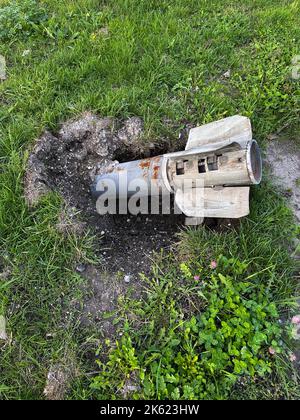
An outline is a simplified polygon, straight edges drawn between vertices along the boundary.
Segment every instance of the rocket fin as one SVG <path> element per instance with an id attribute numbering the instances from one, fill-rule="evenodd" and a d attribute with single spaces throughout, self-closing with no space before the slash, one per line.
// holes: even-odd
<path id="1" fill-rule="evenodd" d="M 247 144 L 252 138 L 252 131 L 250 119 L 243 116 L 236 115 L 224 119 L 191 129 L 189 133 L 189 137 L 186 145 L 185 150 L 200 148 L 204 146 L 209 146 L 216 150 L 226 147 L 234 143 L 239 144 L 241 148 L 245 148 Z"/>
<path id="2" fill-rule="evenodd" d="M 249 187 L 217 187 L 215 188 L 196 188 L 186 189 L 184 192 L 180 189 L 177 190 L 175 196 L 175 201 L 180 210 L 187 216 L 197 218 L 205 217 L 214 218 L 238 218 L 243 217 L 249 214 Z"/>

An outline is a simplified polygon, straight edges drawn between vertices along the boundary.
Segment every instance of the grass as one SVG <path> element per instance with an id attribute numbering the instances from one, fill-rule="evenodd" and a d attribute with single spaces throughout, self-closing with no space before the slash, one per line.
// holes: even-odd
<path id="1" fill-rule="evenodd" d="M 59 361 L 74 359 L 79 370 L 66 398 L 88 398 L 96 395 L 89 388 L 90 353 L 99 339 L 97 331 L 79 328 L 75 314 L 66 319 L 66 307 L 72 299 L 80 299 L 80 277 L 74 274 L 73 266 L 78 259 L 92 259 L 90 235 L 80 239 L 71 235 L 64 237 L 54 226 L 62 205 L 55 194 L 48 197 L 33 211 L 28 209 L 23 198 L 22 181 L 29 147 L 45 128 L 55 130 L 60 122 L 88 110 L 122 119 L 136 114 L 145 121 L 146 133 L 144 141 L 168 136 L 175 143 L 179 132 L 187 123 L 200 124 L 238 113 L 251 117 L 255 136 L 263 146 L 269 135 L 287 129 L 294 133 L 299 126 L 300 82 L 291 78 L 292 57 L 299 54 L 300 32 L 300 1 L 189 1 L 169 0 L 159 1 L 115 0 L 42 1 L 24 0 L 20 1 L 0 1 L 0 52 L 7 60 L 7 80 L 0 85 L 0 265 L 11 268 L 10 282 L 0 283 L 0 311 L 7 318 L 11 341 L 2 346 L 0 392 L 2 398 L 32 399 L 41 398 L 49 365 Z M 239 232 L 233 229 L 223 234 L 190 230 L 182 236 L 182 249 L 187 249 L 187 261 L 198 261 L 208 255 L 215 257 L 221 254 L 251 263 L 251 273 L 260 273 L 254 280 L 264 286 L 280 310 L 287 316 L 295 289 L 293 274 L 296 264 L 289 258 L 288 241 L 296 234 L 290 214 L 285 205 L 269 185 L 264 184 L 253 193 L 251 216 L 243 221 Z M 273 377 L 280 396 L 294 398 L 293 383 L 283 354 L 273 370 Z M 270 386 L 255 384 L 247 390 L 252 398 L 270 395 Z M 164 272 L 169 282 L 175 285 L 178 273 L 174 260 Z M 234 391 L 237 398 L 247 397 L 244 389 Z M 138 351 L 142 351 L 138 337 L 133 333 Z M 185 309 L 175 298 L 179 314 Z M 230 69 L 230 77 L 223 76 Z"/>
<path id="2" fill-rule="evenodd" d="M 274 194 L 270 186 L 264 185 L 254 193 L 251 218 L 244 220 L 238 229 L 228 228 L 221 232 L 216 232 L 205 229 L 190 230 L 182 233 L 175 253 L 157 260 L 152 276 L 144 279 L 146 294 L 142 301 L 130 298 L 121 304 L 118 320 L 120 338 L 116 347 L 109 343 L 101 346 L 99 352 L 108 353 L 108 360 L 100 361 L 100 373 L 96 375 L 92 386 L 96 397 L 107 399 L 121 398 L 123 389 L 129 385 L 137 387 L 130 395 L 134 398 L 167 399 L 171 398 L 194 399 L 290 399 L 299 398 L 299 387 L 292 375 L 293 368 L 289 360 L 293 347 L 289 334 L 289 323 L 281 328 L 282 320 L 288 318 L 295 306 L 293 295 L 297 280 L 292 281 L 294 268 L 286 244 L 286 238 L 295 236 L 295 229 L 292 218 L 283 201 Z M 242 355 L 246 347 L 252 355 L 251 362 L 240 371 L 238 366 L 233 367 L 226 359 L 228 352 L 238 365 L 238 359 L 247 364 L 247 357 Z M 261 331 L 263 343 L 262 348 L 258 350 L 256 340 Z M 249 283 L 249 290 L 237 291 L 236 286 Z M 232 328 L 228 344 L 225 331 L 229 324 Z M 277 353 L 275 358 L 268 354 L 268 347 L 273 347 Z M 210 268 L 211 261 L 218 261 L 216 271 Z M 247 329 L 248 320 L 254 328 L 250 333 Z M 269 306 L 275 310 L 270 319 Z M 235 348 L 236 353 L 230 353 L 230 348 Z M 281 224 L 282 219 L 291 223 Z M 205 378 L 205 385 L 200 383 Z"/>

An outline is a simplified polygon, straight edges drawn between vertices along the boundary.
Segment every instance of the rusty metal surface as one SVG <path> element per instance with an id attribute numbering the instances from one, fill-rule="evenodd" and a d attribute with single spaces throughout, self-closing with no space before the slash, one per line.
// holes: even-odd
<path id="1" fill-rule="evenodd" d="M 187 149 L 183 151 L 115 165 L 106 173 L 96 177 L 96 183 L 106 179 L 114 180 L 118 191 L 119 174 L 126 172 L 128 187 L 132 181 L 144 180 L 149 187 L 148 194 L 154 195 L 151 189 L 154 185 L 160 191 L 175 193 L 184 189 L 184 181 L 190 181 L 190 188 L 202 188 L 209 189 L 204 207 L 212 217 L 229 217 L 229 212 L 234 217 L 241 217 L 249 212 L 249 196 L 247 186 L 260 183 L 262 172 L 262 162 L 259 148 L 255 140 L 252 140 L 251 122 L 246 117 L 234 116 L 205 126 L 192 129 Z M 190 215 L 189 204 L 190 190 L 177 195 L 186 214 Z M 211 136 L 211 140 L 205 137 L 206 133 Z M 197 214 L 190 214 L 197 219 Z M 220 189 L 212 191 L 216 186 Z M 222 195 L 225 199 L 222 204 Z M 239 201 L 248 201 L 243 204 Z"/>

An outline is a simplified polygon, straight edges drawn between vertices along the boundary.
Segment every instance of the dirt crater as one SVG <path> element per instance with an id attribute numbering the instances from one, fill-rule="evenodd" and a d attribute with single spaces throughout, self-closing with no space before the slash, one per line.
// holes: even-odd
<path id="1" fill-rule="evenodd" d="M 64 123 L 57 133 L 45 132 L 37 141 L 30 155 L 24 183 L 24 194 L 29 206 L 34 206 L 42 195 L 52 190 L 58 191 L 62 196 L 67 204 L 67 209 L 65 213 L 79 215 L 85 225 L 91 227 L 96 234 L 96 250 L 104 269 L 113 272 L 123 272 L 137 276 L 139 272 L 148 272 L 151 265 L 150 257 L 152 253 L 161 249 L 170 246 L 174 237 L 184 222 L 184 217 L 179 215 L 110 215 L 100 216 L 96 211 L 96 203 L 91 194 L 90 187 L 96 174 L 106 166 L 117 160 L 121 162 L 158 155 L 170 151 L 181 150 L 186 140 L 184 133 L 175 148 L 170 141 L 145 142 L 143 123 L 140 118 L 133 117 L 121 122 L 109 117 L 102 118 L 90 113 L 85 113 L 80 118 Z M 72 223 L 69 217 L 68 222 L 63 220 L 60 224 L 60 230 L 67 226 L 70 230 Z M 78 225 L 78 217 L 74 217 L 73 223 Z"/>

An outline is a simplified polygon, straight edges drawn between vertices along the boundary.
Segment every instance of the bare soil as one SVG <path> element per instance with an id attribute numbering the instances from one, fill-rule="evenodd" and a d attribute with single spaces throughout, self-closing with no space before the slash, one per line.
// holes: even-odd
<path id="1" fill-rule="evenodd" d="M 266 161 L 272 173 L 274 183 L 278 185 L 283 192 L 289 199 L 290 204 L 297 219 L 300 221 L 300 153 L 299 146 L 296 142 L 283 139 L 277 139 L 277 140 L 270 142 L 267 148 Z"/>
<path id="2" fill-rule="evenodd" d="M 170 246 L 184 222 L 184 217 L 176 215 L 110 215 L 100 216 L 96 211 L 96 204 L 90 189 L 95 176 L 104 166 L 117 160 L 121 162 L 153 156 L 182 148 L 186 140 L 183 135 L 175 148 L 168 142 L 143 142 L 143 122 L 138 118 L 134 117 L 122 122 L 109 118 L 101 118 L 90 113 L 85 113 L 79 119 L 66 122 L 57 133 L 45 132 L 34 146 L 30 156 L 24 182 L 25 198 L 29 206 L 35 206 L 42 195 L 52 190 L 57 191 L 62 195 L 66 204 L 61 213 L 57 228 L 63 233 L 73 232 L 79 234 L 89 227 L 95 234 L 95 252 L 99 258 L 99 264 L 95 266 L 86 266 L 78 264 L 77 270 L 87 281 L 88 286 L 81 319 L 83 324 L 99 322 L 109 336 L 112 332 L 111 320 L 104 322 L 101 313 L 114 311 L 119 296 L 125 294 L 129 286 L 134 287 L 138 293 L 140 289 L 139 273 L 149 273 L 152 263 L 152 254 Z"/>

